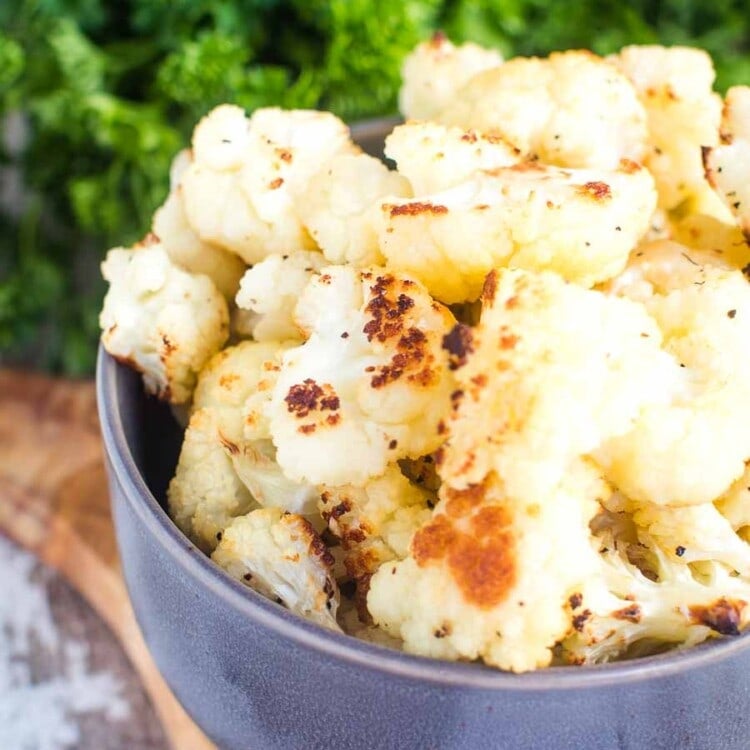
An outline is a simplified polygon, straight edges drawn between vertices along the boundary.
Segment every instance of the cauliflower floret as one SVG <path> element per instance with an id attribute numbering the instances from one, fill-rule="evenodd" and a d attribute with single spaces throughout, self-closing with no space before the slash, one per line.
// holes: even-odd
<path id="1" fill-rule="evenodd" d="M 416 196 L 441 191 L 462 183 L 476 172 L 510 166 L 520 161 L 520 152 L 500 137 L 429 122 L 410 122 L 395 128 L 385 141 L 385 155 L 396 162 L 399 173 L 408 179 Z"/>
<path id="2" fill-rule="evenodd" d="M 546 497 L 508 498 L 499 478 L 493 471 L 482 482 L 458 491 L 444 483 L 434 517 L 413 536 L 409 558 L 384 564 L 371 579 L 367 604 L 376 624 L 403 641 L 405 651 L 447 659 L 482 659 L 489 665 L 520 672 L 550 664 L 554 644 L 570 630 L 570 620 L 564 604 L 597 564 L 589 539 L 588 521 L 597 507 L 595 498 L 606 490 L 593 467 L 582 462 L 572 467 L 562 484 Z"/>
<path id="3" fill-rule="evenodd" d="M 457 91 L 478 72 L 502 64 L 502 57 L 497 51 L 486 49 L 470 42 L 455 47 L 443 34 L 438 32 L 429 41 L 421 43 L 405 58 L 402 68 L 402 85 L 399 95 L 399 109 L 405 118 L 429 119 L 454 102 Z"/>
<path id="4" fill-rule="evenodd" d="M 283 512 L 277 508 L 263 508 L 234 519 L 224 532 L 221 541 L 212 554 L 212 559 L 232 576 L 267 597 L 285 605 L 291 611 L 328 629 L 340 630 L 335 618 L 339 601 L 339 592 L 332 572 L 333 560 L 325 545 L 308 521 L 297 515 Z"/>
<path id="5" fill-rule="evenodd" d="M 300 251 L 284 256 L 272 255 L 247 270 L 240 283 L 240 289 L 236 297 L 238 307 L 251 313 L 251 319 L 245 322 L 248 331 L 256 341 L 288 341 L 304 338 L 294 321 L 294 311 L 298 298 L 313 275 L 325 265 L 325 258 L 320 252 Z"/>
<path id="6" fill-rule="evenodd" d="M 634 501 L 662 505 L 688 505 L 712 502 L 744 471 L 744 463 L 750 456 L 750 355 L 745 344 L 750 336 L 750 287 L 740 272 L 715 265 L 701 265 L 701 254 L 673 243 L 661 242 L 642 247 L 621 279 L 612 284 L 614 292 L 641 301 L 658 325 L 664 340 L 663 347 L 681 364 L 684 380 L 668 403 L 646 405 L 631 430 L 608 441 L 595 455 L 610 480 Z"/>
<path id="7" fill-rule="evenodd" d="M 357 583 L 356 600 L 363 615 L 365 599 L 370 577 L 384 562 L 403 559 L 407 555 L 410 541 L 415 531 L 430 519 L 434 494 L 412 484 L 400 471 L 398 465 L 389 465 L 383 475 L 372 479 L 362 486 L 321 486 L 318 508 L 332 533 L 340 539 L 344 552 L 343 560 L 348 576 Z"/>
<path id="8" fill-rule="evenodd" d="M 298 249 L 315 249 L 315 244 L 302 224 L 295 206 L 295 196 L 304 191 L 312 177 L 335 153 L 357 151 L 343 122 L 330 113 L 302 110 L 258 109 L 248 119 L 241 108 L 222 104 L 201 120 L 193 135 L 193 162 L 181 176 L 185 211 L 190 224 L 201 239 L 233 251 L 249 264 L 254 264 L 271 254 L 283 254 Z"/>
<path id="9" fill-rule="evenodd" d="M 349 266 L 330 266 L 309 283 L 296 308 L 297 325 L 310 333 L 307 342 L 286 352 L 267 412 L 279 464 L 290 479 L 318 484 L 361 484 L 385 471 L 387 465 L 403 457 L 417 457 L 435 450 L 442 440 L 436 428 L 448 409 L 452 382 L 441 346 L 442 337 L 451 327 L 454 319 L 448 310 L 432 300 L 419 283 L 379 268 L 357 270 Z"/>
<path id="10" fill-rule="evenodd" d="M 619 54 L 609 58 L 632 82 L 647 113 L 649 150 L 645 162 L 655 178 L 659 195 L 659 204 L 666 209 L 673 209 L 685 200 L 711 191 L 705 179 L 701 157 L 701 147 L 717 145 L 721 105 L 721 98 L 711 90 L 715 75 L 710 55 L 701 50 L 677 46 L 668 48 L 654 45 L 624 47 Z"/>
<path id="11" fill-rule="evenodd" d="M 745 237 L 750 238 L 750 86 L 737 86 L 729 89 L 724 104 L 721 122 L 721 145 L 712 140 L 703 144 L 703 161 L 707 180 L 735 217 Z"/>
<path id="12" fill-rule="evenodd" d="M 117 359 L 140 371 L 147 391 L 174 404 L 189 402 L 199 372 L 205 363 L 226 341 L 229 330 L 229 316 L 226 301 L 207 276 L 191 274 L 175 266 L 159 241 L 150 235 L 142 244 L 132 249 L 116 248 L 109 251 L 101 267 L 102 275 L 110 285 L 99 320 L 104 348 Z"/>
<path id="13" fill-rule="evenodd" d="M 349 600 L 344 597 L 341 601 L 337 617 L 339 624 L 345 633 L 355 638 L 374 644 L 401 651 L 402 647 L 401 639 L 395 638 L 376 626 L 362 621 L 358 608 L 355 602 Z"/>
<path id="14" fill-rule="evenodd" d="M 209 408 L 196 410 L 192 415 L 184 436 L 176 472 L 168 487 L 168 506 L 170 515 L 180 529 L 203 551 L 209 552 L 215 547 L 225 528 L 235 516 L 241 515 L 258 506 L 250 493 L 233 468 L 231 456 L 220 439 L 222 422 L 218 412 Z"/>
<path id="15" fill-rule="evenodd" d="M 536 156 L 544 162 L 560 166 L 614 169 L 623 158 L 640 162 L 645 154 L 647 137 L 646 114 L 630 82 L 608 62 L 588 51 L 553 52 L 547 59 L 517 57 L 500 66 L 477 74 L 465 85 L 437 116 L 439 122 L 501 135 L 525 154 Z"/>
<path id="16" fill-rule="evenodd" d="M 666 507 L 649 504 L 636 504 L 632 511 L 632 516 L 639 529 L 643 529 L 654 546 L 659 548 L 665 557 L 675 562 L 679 560 L 686 564 L 698 562 L 719 562 L 745 576 L 750 576 L 750 546 L 736 534 L 730 523 L 711 502 L 705 504 L 683 507 Z"/>
<path id="17" fill-rule="evenodd" d="M 276 507 L 317 517 L 317 492 L 314 487 L 287 480 L 275 460 L 275 450 L 269 438 L 268 425 L 263 414 L 263 404 L 269 398 L 278 370 L 280 355 L 289 344 L 243 342 L 216 354 L 202 372 L 194 394 L 193 413 L 187 428 L 175 476 L 170 483 L 167 494 L 170 513 L 180 528 L 202 549 L 210 551 L 231 519 L 259 505 Z"/>
<path id="18" fill-rule="evenodd" d="M 309 182 L 307 190 L 301 193 L 297 202 L 299 214 L 304 225 L 319 246 L 329 263 L 350 263 L 359 267 L 378 263 L 382 261 L 371 214 L 374 204 L 380 199 L 388 195 L 407 197 L 411 195 L 408 182 L 395 172 L 389 170 L 380 160 L 364 154 L 342 153 L 331 158 Z"/>
<path id="19" fill-rule="evenodd" d="M 492 273 L 486 281 L 481 322 L 474 329 L 459 324 L 445 341 L 452 355 L 459 387 L 454 403 L 460 406 L 448 423 L 450 451 L 445 453 L 440 470 L 441 477 L 451 476 L 456 486 L 467 487 L 495 469 L 510 497 L 543 498 L 558 485 L 573 460 L 591 453 L 610 437 L 629 432 L 643 407 L 651 403 L 668 403 L 681 374 L 678 364 L 660 348 L 660 331 L 640 305 L 568 284 L 556 274 L 503 269 Z"/>
<path id="20" fill-rule="evenodd" d="M 173 187 L 165 202 L 156 212 L 153 218 L 152 231 L 159 239 L 173 263 L 190 272 L 209 276 L 225 297 L 231 299 L 236 293 L 245 265 L 240 258 L 224 249 L 201 240 L 190 225 L 185 212 L 182 190 L 179 181 L 181 176 L 192 161 L 187 152 L 180 152 L 173 162 Z"/>
<path id="21" fill-rule="evenodd" d="M 646 655 L 668 644 L 690 647 L 717 635 L 737 635 L 750 621 L 750 583 L 733 575 L 718 563 L 704 564 L 701 576 L 696 576 L 686 563 L 670 560 L 654 547 L 654 556 L 657 561 L 656 581 L 647 577 L 609 541 L 599 554 L 599 570 L 591 574 L 581 590 L 571 596 L 569 602 L 574 631 L 562 644 L 562 658 L 570 663 L 583 664 L 606 662 L 624 655 Z"/>
<path id="22" fill-rule="evenodd" d="M 617 171 L 564 170 L 527 163 L 480 173 L 460 185 L 439 193 L 412 200 L 387 199 L 381 206 L 378 221 L 379 244 L 390 268 L 417 277 L 435 297 L 448 304 L 478 298 L 486 273 L 498 266 L 512 266 L 533 270 L 554 270 L 568 280 L 588 286 L 616 275 L 626 265 L 628 254 L 648 227 L 657 200 L 649 172 L 628 161 Z"/>

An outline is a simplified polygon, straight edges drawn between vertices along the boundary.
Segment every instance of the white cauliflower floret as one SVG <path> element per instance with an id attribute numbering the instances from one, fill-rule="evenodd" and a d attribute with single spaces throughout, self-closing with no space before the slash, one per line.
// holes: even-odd
<path id="1" fill-rule="evenodd" d="M 588 51 L 553 52 L 547 59 L 517 57 L 499 66 L 476 75 L 465 85 L 437 116 L 439 122 L 501 135 L 526 155 L 538 157 L 543 162 L 560 166 L 614 169 L 623 158 L 640 162 L 645 154 L 647 137 L 646 114 L 630 82 L 608 62 Z"/>
<path id="2" fill-rule="evenodd" d="M 236 297 L 238 307 L 251 313 L 252 318 L 246 322 L 248 331 L 256 341 L 288 341 L 304 338 L 294 320 L 294 311 L 297 301 L 308 282 L 325 264 L 325 258 L 320 252 L 300 251 L 284 255 L 272 255 L 247 270 L 240 283 L 240 289 Z"/>
<path id="3" fill-rule="evenodd" d="M 378 200 L 388 195 L 407 197 L 411 195 L 408 182 L 395 172 L 389 170 L 380 160 L 364 154 L 343 153 L 334 156 L 310 179 L 307 189 L 301 193 L 297 201 L 298 211 L 304 225 L 330 263 L 350 263 L 359 267 L 378 263 L 382 261 L 373 224 L 372 208 Z"/>
<path id="4" fill-rule="evenodd" d="M 715 75 L 710 55 L 701 50 L 677 46 L 669 47 L 648 45 L 624 47 L 619 54 L 607 58 L 631 80 L 647 113 L 649 150 L 644 163 L 654 175 L 659 193 L 659 205 L 667 209 L 673 209 L 686 200 L 710 191 L 705 179 L 701 157 L 701 147 L 717 145 L 721 105 L 721 98 L 711 90 Z"/>
<path id="5" fill-rule="evenodd" d="M 509 498 L 495 472 L 460 491 L 443 484 L 434 517 L 414 535 L 408 559 L 384 564 L 371 579 L 367 603 L 376 624 L 403 640 L 405 651 L 447 659 L 482 659 L 489 665 L 518 672 L 549 665 L 555 643 L 567 634 L 571 626 L 565 602 L 596 565 L 595 554 L 589 542 L 588 520 L 596 510 L 596 497 L 607 490 L 590 464 L 579 463 L 572 467 L 562 484 L 546 497 Z"/>
<path id="6" fill-rule="evenodd" d="M 277 508 L 263 508 L 235 519 L 224 531 L 221 541 L 212 554 L 212 559 L 232 576 L 267 597 L 285 605 L 291 611 L 324 627 L 334 630 L 340 630 L 335 619 L 339 601 L 339 592 L 332 572 L 333 560 L 325 545 L 308 521 L 300 516 L 283 512 Z"/>
<path id="7" fill-rule="evenodd" d="M 223 104 L 201 120 L 193 135 L 193 162 L 180 177 L 187 220 L 201 239 L 233 251 L 249 264 L 254 264 L 271 254 L 283 254 L 299 249 L 315 249 L 315 244 L 302 224 L 295 206 L 295 196 L 304 191 L 313 175 L 335 154 L 342 152 L 357 152 L 344 123 L 330 113 L 303 110 L 257 109 L 249 119 L 241 108 Z"/>
<path id="8" fill-rule="evenodd" d="M 729 89 L 724 104 L 721 122 L 721 143 L 717 144 L 713 141 L 704 144 L 703 157 L 706 178 L 718 195 L 735 217 L 745 237 L 750 237 L 750 86 L 737 86 Z"/>
<path id="9" fill-rule="evenodd" d="M 174 404 L 189 402 L 199 372 L 205 363 L 226 341 L 229 330 L 229 317 L 226 301 L 207 276 L 188 273 L 175 266 L 158 240 L 149 236 L 143 244 L 132 249 L 115 248 L 109 251 L 101 267 L 103 277 L 110 284 L 99 319 L 103 346 L 111 355 L 142 373 L 146 390 Z"/>
<path id="10" fill-rule="evenodd" d="M 396 127 L 385 140 L 385 155 L 396 162 L 398 172 L 408 179 L 416 196 L 441 191 L 460 184 L 478 171 L 510 166 L 520 161 L 520 152 L 500 137 L 431 122 L 410 122 Z"/>
<path id="11" fill-rule="evenodd" d="M 231 457 L 221 439 L 222 420 L 218 412 L 208 408 L 199 409 L 192 414 L 186 430 L 175 475 L 169 485 L 167 496 L 170 515 L 180 529 L 202 550 L 209 552 L 216 546 L 225 528 L 235 516 L 244 514 L 258 505 L 233 468 Z"/>
<path id="12" fill-rule="evenodd" d="M 187 428 L 177 468 L 168 490 L 169 512 L 180 527 L 200 547 L 210 551 L 231 519 L 258 505 L 280 507 L 287 510 L 316 516 L 316 488 L 287 480 L 275 460 L 275 450 L 269 439 L 268 426 L 262 411 L 264 402 L 268 400 L 279 368 L 279 359 L 287 344 L 243 342 L 217 354 L 202 371 L 194 396 L 193 413 Z"/>
<path id="13" fill-rule="evenodd" d="M 175 159 L 173 170 L 175 183 L 165 202 L 156 212 L 153 218 L 152 231 L 159 239 L 173 263 L 190 272 L 209 276 L 225 297 L 231 299 L 236 293 L 240 278 L 245 270 L 245 265 L 239 257 L 218 246 L 202 241 L 189 224 L 185 212 L 182 188 L 179 183 L 180 177 L 192 161 L 187 152 L 181 152 Z"/>
<path id="14" fill-rule="evenodd" d="M 657 202 L 652 179 L 647 171 L 628 161 L 618 171 L 565 170 L 528 163 L 476 174 L 464 183 L 443 192 L 410 200 L 384 200 L 380 210 L 378 227 L 381 249 L 389 267 L 420 279 L 434 296 L 447 303 L 477 299 L 487 272 L 499 266 L 512 266 L 533 270 L 554 270 L 568 280 L 587 286 L 611 277 L 623 270 L 630 251 L 647 228 Z"/>
<path id="15" fill-rule="evenodd" d="M 668 241 L 642 247 L 623 276 L 612 285 L 614 291 L 642 302 L 661 330 L 664 348 L 680 363 L 684 379 L 682 386 L 674 391 L 670 402 L 645 406 L 631 430 L 607 442 L 596 454 L 597 461 L 605 468 L 607 477 L 633 501 L 663 505 L 689 505 L 714 501 L 744 470 L 744 463 L 750 456 L 750 355 L 745 344 L 750 336 L 750 288 L 740 271 L 700 264 L 700 254 Z"/>
<path id="16" fill-rule="evenodd" d="M 627 655 L 644 655 L 660 649 L 666 644 L 690 647 L 717 635 L 737 635 L 750 621 L 750 585 L 716 562 L 703 564 L 701 576 L 695 575 L 686 563 L 670 560 L 655 548 L 656 581 L 646 576 L 608 540 L 599 555 L 599 568 L 571 598 L 569 602 L 575 630 L 562 644 L 563 660 L 578 664 L 606 662 Z"/>
<path id="17" fill-rule="evenodd" d="M 382 474 L 388 464 L 404 457 L 417 457 L 438 448 L 441 440 L 436 427 L 447 411 L 452 382 L 441 346 L 442 337 L 454 324 L 450 311 L 432 300 L 419 283 L 379 268 L 356 270 L 349 266 L 334 266 L 323 269 L 308 285 L 296 308 L 296 322 L 310 334 L 306 343 L 286 351 L 268 411 L 278 461 L 288 478 L 318 484 L 363 484 L 370 478 Z"/>
<path id="18" fill-rule="evenodd" d="M 428 521 L 432 513 L 434 494 L 410 483 L 396 465 L 390 465 L 382 476 L 371 479 L 362 486 L 321 486 L 318 507 L 330 530 L 341 542 L 344 552 L 343 561 L 348 576 L 357 583 L 356 599 L 362 612 L 370 577 L 384 562 L 403 559 L 407 555 L 412 536 L 418 528 Z"/>
<path id="19" fill-rule="evenodd" d="M 405 118 L 429 119 L 455 101 L 456 92 L 478 72 L 502 64 L 502 56 L 497 52 L 469 42 L 455 47 L 442 33 L 436 33 L 429 41 L 421 43 L 405 58 L 402 68 L 402 85 L 399 95 L 399 109 Z"/>
<path id="20" fill-rule="evenodd" d="M 441 477 L 462 475 L 464 485 L 480 482 L 492 469 L 498 472 L 510 497 L 543 498 L 558 485 L 573 460 L 589 454 L 612 436 L 627 433 L 647 403 L 668 403 L 681 371 L 676 362 L 660 349 L 660 331 L 640 305 L 568 284 L 555 274 L 505 270 L 493 272 L 486 282 L 481 321 L 475 329 L 459 325 L 445 341 L 453 356 L 460 388 L 456 416 L 448 423 L 450 451 L 445 454 L 440 471 Z"/>

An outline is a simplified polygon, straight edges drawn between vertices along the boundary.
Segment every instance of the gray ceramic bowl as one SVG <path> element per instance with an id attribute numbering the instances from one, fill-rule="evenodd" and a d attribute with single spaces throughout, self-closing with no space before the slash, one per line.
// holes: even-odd
<path id="1" fill-rule="evenodd" d="M 230 750 L 306 749 L 343 750 L 438 750 L 500 748 L 511 750 L 658 750 L 746 750 L 750 745 L 750 639 L 743 637 L 716 642 L 690 650 L 625 663 L 586 668 L 555 668 L 522 675 L 506 674 L 477 665 L 446 663 L 401 654 L 316 627 L 228 577 L 179 532 L 163 509 L 165 490 L 175 466 L 182 435 L 166 406 L 144 396 L 140 378 L 100 351 L 97 374 L 98 399 L 118 542 L 128 589 L 143 634 L 160 670 L 190 715 L 220 747 Z M 357 135 L 367 150 L 377 153 L 384 129 L 383 123 L 360 128 Z"/>

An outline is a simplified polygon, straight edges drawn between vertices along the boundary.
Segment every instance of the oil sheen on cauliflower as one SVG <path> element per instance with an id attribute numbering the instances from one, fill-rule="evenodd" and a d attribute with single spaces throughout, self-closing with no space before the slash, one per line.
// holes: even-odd
<path id="1" fill-rule="evenodd" d="M 169 485 L 168 500 L 170 513 L 177 524 L 198 546 L 207 551 L 212 550 L 231 519 L 261 505 L 315 515 L 316 489 L 286 479 L 275 460 L 275 451 L 268 437 L 268 430 L 261 406 L 269 397 L 279 367 L 278 362 L 284 346 L 277 343 L 242 342 L 217 354 L 202 372 L 195 393 L 193 411 L 186 432 L 175 476 Z"/>
<path id="2" fill-rule="evenodd" d="M 456 92 L 469 80 L 480 71 L 500 65 L 503 59 L 497 51 L 486 49 L 472 43 L 455 46 L 443 34 L 437 33 L 430 40 L 420 44 L 405 58 L 402 69 L 403 82 L 399 95 L 399 108 L 404 118 L 421 119 L 430 119 L 455 101 Z"/>
<path id="3" fill-rule="evenodd" d="M 380 160 L 364 154 L 341 153 L 331 158 L 309 182 L 307 189 L 301 193 L 297 201 L 298 211 L 304 225 L 330 263 L 350 263 L 358 267 L 380 263 L 382 259 L 373 223 L 372 210 L 378 200 L 389 195 L 404 197 L 412 196 L 408 183 L 403 177 L 387 168 Z"/>
<path id="4" fill-rule="evenodd" d="M 641 247 L 627 271 L 612 285 L 615 292 L 641 302 L 659 326 L 665 350 L 679 363 L 684 379 L 667 402 L 645 406 L 629 433 L 614 437 L 595 454 L 598 462 L 605 468 L 608 478 L 634 501 L 677 506 L 712 502 L 743 473 L 746 459 L 750 458 L 750 357 L 746 345 L 750 332 L 750 287 L 741 272 L 706 263 L 701 255 L 669 241 Z"/>
<path id="5" fill-rule="evenodd" d="M 445 190 L 463 182 L 478 171 L 510 166 L 520 161 L 520 152 L 501 137 L 455 127 L 449 127 L 432 122 L 410 122 L 396 127 L 387 137 L 385 143 L 385 155 L 396 162 L 399 173 L 408 179 L 416 196 Z"/>
<path id="6" fill-rule="evenodd" d="M 711 142 L 704 144 L 703 157 L 706 177 L 713 188 L 735 217 L 745 237 L 750 237 L 750 86 L 737 86 L 729 89 L 724 104 L 721 125 L 721 144 L 715 145 Z"/>
<path id="7" fill-rule="evenodd" d="M 287 476 L 296 481 L 330 485 L 361 484 L 385 471 L 388 464 L 404 457 L 417 457 L 433 451 L 442 442 L 436 428 L 448 409 L 452 382 L 441 340 L 455 322 L 447 309 L 432 300 L 420 283 L 380 268 L 357 270 L 349 266 L 330 266 L 310 281 L 297 305 L 295 317 L 299 326 L 310 333 L 306 343 L 286 351 L 267 412 L 278 461 Z"/>
<path id="8" fill-rule="evenodd" d="M 567 170 L 528 163 L 482 172 L 447 190 L 410 200 L 388 199 L 382 202 L 378 225 L 381 250 L 390 268 L 415 276 L 439 299 L 447 304 L 477 299 L 487 273 L 497 267 L 513 266 L 533 270 L 554 270 L 568 280 L 588 286 L 618 274 L 626 265 L 628 254 L 648 228 L 657 200 L 650 173 L 631 162 L 624 162 L 617 171 Z"/>
<path id="9" fill-rule="evenodd" d="M 177 267 L 157 239 L 150 235 L 143 243 L 131 249 L 117 248 L 110 250 L 101 266 L 102 274 L 110 284 L 99 319 L 103 346 L 111 355 L 142 373 L 146 390 L 174 404 L 182 404 L 190 401 L 198 373 L 206 362 L 226 341 L 229 331 L 229 315 L 225 299 L 207 276 L 191 274 Z"/>
<path id="10" fill-rule="evenodd" d="M 253 264 L 272 254 L 284 254 L 300 249 L 315 249 L 315 243 L 302 224 L 295 206 L 295 196 L 305 190 L 310 179 L 329 158 L 340 152 L 357 152 L 344 123 L 330 113 L 303 110 L 257 109 L 249 119 L 241 108 L 222 104 L 201 120 L 193 134 L 193 161 L 182 174 L 180 183 L 188 222 L 201 240 L 217 245 L 237 254 L 248 264 Z"/>
<path id="11" fill-rule="evenodd" d="M 305 338 L 294 321 L 294 311 L 297 300 L 312 276 L 326 264 L 324 256 L 320 252 L 308 251 L 298 251 L 285 255 L 272 255 L 247 270 L 241 280 L 236 302 L 240 309 L 248 311 L 252 317 L 246 322 L 247 330 L 256 341 L 288 341 Z"/>
<path id="12" fill-rule="evenodd" d="M 501 65 L 477 74 L 466 84 L 437 116 L 439 122 L 502 136 L 525 155 L 539 158 L 543 162 L 565 167 L 615 169 L 622 159 L 641 161 L 646 150 L 647 130 L 645 112 L 630 82 L 608 62 L 588 51 L 554 52 L 546 59 L 517 57 Z"/>
<path id="13" fill-rule="evenodd" d="M 267 597 L 285 605 L 291 611 L 328 629 L 340 630 L 335 618 L 339 601 L 339 592 L 333 574 L 333 560 L 324 543 L 307 520 L 297 515 L 284 512 L 277 508 L 263 508 L 234 519 L 224 532 L 221 540 L 211 558 L 232 576 Z"/>
<path id="14" fill-rule="evenodd" d="M 659 195 L 659 205 L 666 209 L 673 209 L 686 200 L 711 192 L 705 179 L 701 157 L 701 147 L 717 145 L 721 110 L 721 99 L 712 89 L 715 73 L 710 56 L 702 50 L 677 46 L 668 48 L 654 45 L 624 47 L 619 54 L 607 58 L 630 79 L 647 113 L 649 148 L 644 162 L 655 178 Z"/>

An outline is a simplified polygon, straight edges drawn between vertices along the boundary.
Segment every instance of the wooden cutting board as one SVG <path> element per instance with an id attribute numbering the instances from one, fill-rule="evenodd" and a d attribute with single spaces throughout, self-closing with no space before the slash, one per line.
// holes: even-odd
<path id="1" fill-rule="evenodd" d="M 0 369 L 0 531 L 36 555 L 40 561 L 57 569 L 84 598 L 107 624 L 122 646 L 152 702 L 174 750 L 210 750 L 214 747 L 185 713 L 159 674 L 145 646 L 131 608 L 119 564 L 109 507 L 108 491 L 96 409 L 94 384 L 90 381 L 71 381 Z M 143 717 L 134 716 L 133 721 L 150 719 L 146 711 Z"/>

